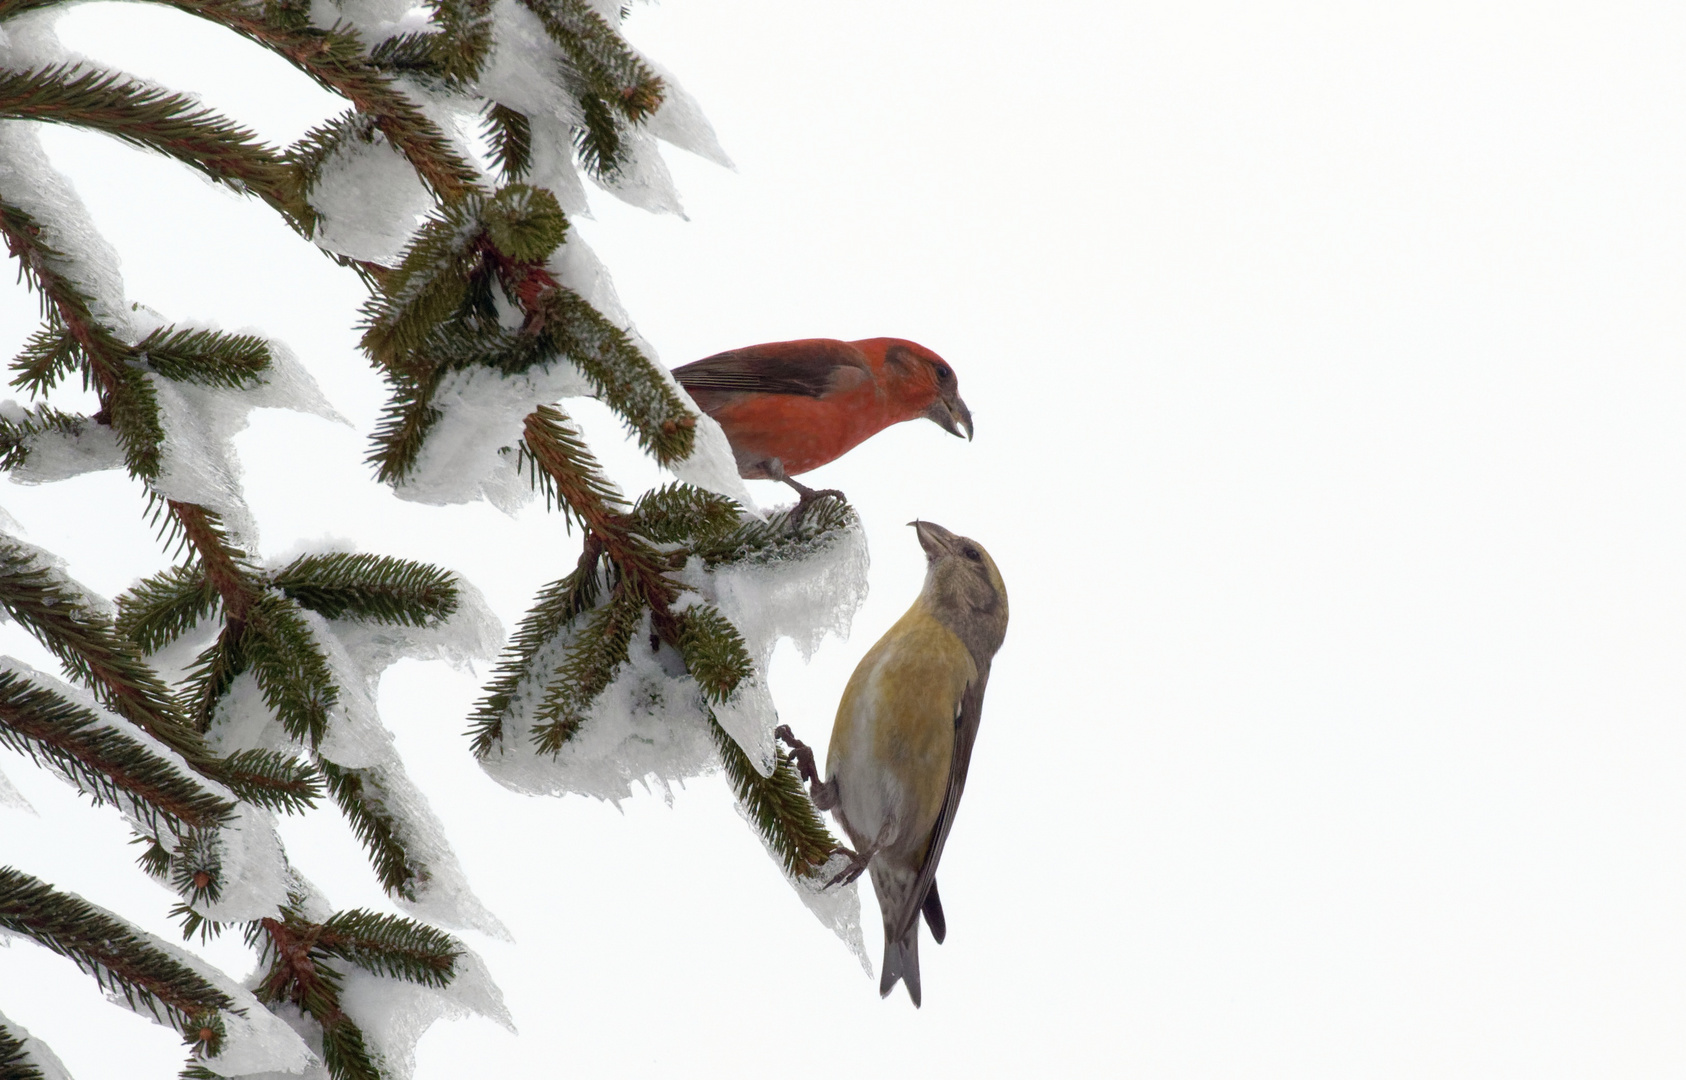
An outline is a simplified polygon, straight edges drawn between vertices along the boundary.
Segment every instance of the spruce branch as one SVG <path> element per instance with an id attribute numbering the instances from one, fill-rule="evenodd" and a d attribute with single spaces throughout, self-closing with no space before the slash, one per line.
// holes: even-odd
<path id="1" fill-rule="evenodd" d="M 401 822 L 387 806 L 388 795 L 379 768 L 343 768 L 317 754 L 315 761 L 325 778 L 328 789 L 366 851 L 383 887 L 389 894 L 415 902 L 418 889 L 431 879 L 426 866 L 405 847 Z"/>
<path id="2" fill-rule="evenodd" d="M 338 702 L 339 692 L 328 660 L 294 602 L 276 593 L 265 593 L 251 606 L 241 644 L 241 658 L 255 677 L 266 703 L 291 737 L 314 749 L 326 734 L 328 718 Z"/>
<path id="3" fill-rule="evenodd" d="M 484 695 L 469 718 L 471 750 L 481 760 L 503 745 L 505 723 L 509 720 L 521 685 L 534 676 L 533 669 L 538 653 L 596 605 L 604 584 L 599 566 L 603 551 L 602 542 L 590 533 L 574 573 L 542 589 L 505 648 Z"/>
<path id="4" fill-rule="evenodd" d="M 37 405 L 17 418 L 0 415 L 0 471 L 17 468 L 26 462 L 38 436 L 49 433 L 57 433 L 74 437 L 82 435 L 92 421 L 86 417 L 65 413 L 43 403 Z"/>
<path id="5" fill-rule="evenodd" d="M 273 574 L 270 582 L 294 602 L 327 618 L 356 618 L 392 625 L 429 626 L 449 618 L 458 609 L 459 601 L 455 575 L 438 567 L 398 558 L 359 553 L 330 553 L 304 556 Z"/>
<path id="6" fill-rule="evenodd" d="M 448 934 L 410 919 L 358 910 L 337 913 L 325 922 L 317 939 L 318 948 L 326 955 L 347 961 L 374 974 L 436 988 L 447 987 L 456 975 L 457 962 L 464 952 L 462 946 Z"/>
<path id="7" fill-rule="evenodd" d="M 741 507 L 731 499 L 685 483 L 674 482 L 645 492 L 637 501 L 630 516 L 632 529 L 654 543 L 665 544 L 708 542 L 718 543 L 732 535 L 745 518 Z"/>
<path id="8" fill-rule="evenodd" d="M 447 137 L 399 87 L 392 73 L 371 58 L 356 33 L 343 23 L 326 30 L 310 24 L 307 7 L 297 16 L 281 3 L 255 4 L 234 0 L 163 0 L 179 10 L 218 23 L 277 53 L 326 89 L 348 99 L 358 112 L 369 115 L 388 140 L 410 163 L 426 186 L 442 201 L 452 202 L 478 189 L 479 172 L 459 155 Z M 460 81 L 478 72 L 479 58 L 465 64 L 467 57 L 483 57 L 490 31 L 478 48 L 456 41 L 441 54 L 441 71 Z M 310 217 L 300 217 L 308 236 Z"/>
<path id="9" fill-rule="evenodd" d="M 325 927 L 308 922 L 292 910 L 284 909 L 284 919 L 266 918 L 252 925 L 248 933 L 248 944 L 261 944 L 260 963 L 268 965 L 265 975 L 253 993 L 264 1004 L 290 1003 L 309 1015 L 321 1028 L 323 1061 L 333 1080 L 381 1080 L 381 1071 L 361 1031 L 342 1009 L 340 998 L 344 975 L 327 961 L 331 959 L 318 943 Z"/>
<path id="10" fill-rule="evenodd" d="M 46 1077 L 26 1050 L 24 1044 L 4 1023 L 0 1023 L 0 1080 L 46 1080 Z"/>
<path id="11" fill-rule="evenodd" d="M 221 597 L 197 559 L 142 579 L 116 599 L 118 613 L 115 624 L 117 631 L 148 653 L 156 653 L 220 610 Z"/>
<path id="12" fill-rule="evenodd" d="M 618 414 L 644 450 L 664 465 L 689 457 L 694 445 L 695 413 L 682 400 L 669 379 L 640 351 L 625 332 L 610 322 L 579 295 L 552 282 L 550 287 L 538 292 L 529 303 L 530 321 L 540 327 L 551 349 L 571 360 L 594 386 L 595 395 Z"/>
<path id="13" fill-rule="evenodd" d="M 586 0 L 523 0 L 524 5 L 538 17 L 548 35 L 566 57 L 567 65 L 561 72 L 565 87 L 581 108 L 582 121 L 574 130 L 575 151 L 582 165 L 594 176 L 607 180 L 615 177 L 626 162 L 624 125 L 642 122 L 661 105 L 665 92 L 662 81 L 627 45 L 619 33 Z"/>
<path id="14" fill-rule="evenodd" d="M 134 348 L 157 374 L 173 380 L 234 389 L 247 389 L 263 384 L 263 373 L 271 366 L 272 358 L 268 344 L 255 335 L 234 335 L 212 330 L 168 327 L 154 330 Z"/>
<path id="15" fill-rule="evenodd" d="M 179 1032 L 205 1054 L 214 1055 L 221 1050 L 222 1034 L 218 1013 L 232 1008 L 235 1002 L 197 973 L 151 943 L 140 931 L 76 896 L 59 892 L 45 883 L 11 867 L 0 867 L 0 928 L 27 937 L 66 958 L 93 977 L 104 992 L 121 996 L 132 1010 L 144 1009 Z"/>
<path id="16" fill-rule="evenodd" d="M 124 74 L 87 69 L 76 63 L 65 63 L 50 68 L 0 72 L 0 117 L 66 124 L 96 130 L 174 158 L 241 193 L 253 192 L 294 223 L 302 221 L 302 202 L 293 173 L 279 152 L 258 141 L 252 132 L 203 107 L 190 98 L 136 82 Z"/>
<path id="17" fill-rule="evenodd" d="M 730 700 L 740 683 L 754 675 L 754 667 L 742 637 L 730 621 L 713 605 L 698 603 L 678 614 L 678 646 L 688 671 L 710 703 L 719 706 Z"/>
<path id="18" fill-rule="evenodd" d="M 489 146 L 491 159 L 504 182 L 518 182 L 524 179 L 532 166 L 532 141 L 531 122 L 524 113 L 505 105 L 493 103 L 486 109 L 483 119 L 483 131 Z"/>
<path id="19" fill-rule="evenodd" d="M 721 758 L 729 784 L 768 845 L 778 855 L 788 873 L 797 877 L 810 877 L 826 863 L 837 844 L 815 808 L 795 767 L 781 748 L 775 748 L 775 764 L 772 776 L 762 777 L 742 749 L 709 713 L 709 730 Z"/>
<path id="20" fill-rule="evenodd" d="M 644 598 L 623 580 L 603 606 L 595 611 L 566 649 L 561 661 L 547 677 L 542 698 L 534 712 L 533 743 L 540 753 L 555 755 L 579 731 L 588 708 L 611 682 L 628 659 L 630 645 L 645 608 Z"/>
<path id="21" fill-rule="evenodd" d="M 107 725 L 95 712 L 16 672 L 0 670 L 0 744 L 30 756 L 35 762 L 47 761 L 97 804 L 116 805 L 129 811 L 155 832 L 167 828 L 178 833 L 192 827 L 211 827 L 228 820 L 234 805 L 184 774 L 178 766 L 126 732 Z"/>
<path id="22" fill-rule="evenodd" d="M 0 606 L 56 656 L 73 679 L 90 688 L 100 701 L 196 765 L 209 758 L 198 735 L 180 714 L 167 687 L 141 659 L 131 644 L 119 634 L 108 615 L 90 605 L 79 587 L 40 559 L 27 545 L 0 533 Z"/>
<path id="23" fill-rule="evenodd" d="M 151 479 L 157 476 L 163 432 L 155 395 L 142 370 L 129 365 L 133 350 L 94 313 L 98 305 L 76 280 L 71 260 L 42 239 L 43 227 L 27 211 L 7 200 L 0 191 L 0 228 L 11 256 L 18 259 L 25 281 L 42 296 L 50 325 L 62 326 L 85 360 L 84 375 L 97 391 L 103 407 L 96 418 L 112 425 L 124 450 L 126 463 L 132 476 Z"/>
<path id="24" fill-rule="evenodd" d="M 11 365 L 15 375 L 10 385 L 36 396 L 46 393 L 83 362 L 83 355 L 77 340 L 60 318 L 56 309 L 48 307 L 47 322 L 29 338 Z"/>

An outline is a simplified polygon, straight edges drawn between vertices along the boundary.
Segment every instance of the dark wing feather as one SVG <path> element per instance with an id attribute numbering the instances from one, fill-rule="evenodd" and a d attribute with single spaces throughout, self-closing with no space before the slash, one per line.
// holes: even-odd
<path id="1" fill-rule="evenodd" d="M 971 755 L 981 720 L 981 707 L 989 675 L 989 665 L 987 661 L 980 668 L 978 676 L 963 694 L 955 720 L 955 741 L 947 790 L 924 859 L 910 895 L 911 899 L 906 912 L 897 922 L 897 934 L 904 934 L 920 913 L 928 895 L 934 887 L 936 870 L 965 785 Z M 941 936 L 934 934 L 940 943 L 947 930 L 938 903 L 937 910 L 945 933 Z"/>
<path id="2" fill-rule="evenodd" d="M 860 352 L 845 342 L 832 340 L 812 340 L 759 345 L 722 353 L 673 369 L 674 378 L 688 391 L 741 392 L 768 393 L 820 397 L 832 390 L 840 374 L 860 372 L 870 375 L 870 368 Z"/>

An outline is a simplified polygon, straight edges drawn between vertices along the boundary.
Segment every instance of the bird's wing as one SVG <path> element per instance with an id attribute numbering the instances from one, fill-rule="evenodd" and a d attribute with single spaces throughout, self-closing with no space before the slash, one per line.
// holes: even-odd
<path id="1" fill-rule="evenodd" d="M 760 345 L 722 353 L 673 369 L 674 378 L 688 391 L 753 392 L 819 397 L 872 375 L 866 360 L 858 350 L 842 341 L 818 339 Z"/>
<path id="2" fill-rule="evenodd" d="M 981 720 L 981 707 L 989 673 L 989 666 L 987 661 L 979 667 L 977 676 L 965 690 L 958 705 L 955 720 L 955 740 L 946 794 L 933 829 L 932 836 L 905 910 L 897 921 L 897 934 L 904 934 L 919 914 L 934 883 L 938 863 L 964 788 L 971 755 Z"/>

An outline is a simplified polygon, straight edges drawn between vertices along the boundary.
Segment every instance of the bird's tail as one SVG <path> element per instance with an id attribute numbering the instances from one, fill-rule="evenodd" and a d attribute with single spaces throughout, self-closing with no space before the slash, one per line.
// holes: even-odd
<path id="1" fill-rule="evenodd" d="M 908 993 L 916 1008 L 921 1005 L 921 988 L 918 955 L 919 921 L 915 916 L 900 940 L 891 940 L 886 934 L 886 939 L 880 986 L 881 997 L 887 997 L 898 980 L 905 982 Z"/>

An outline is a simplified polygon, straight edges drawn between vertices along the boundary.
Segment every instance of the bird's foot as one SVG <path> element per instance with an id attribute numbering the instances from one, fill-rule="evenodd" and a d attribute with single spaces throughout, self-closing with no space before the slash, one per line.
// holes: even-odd
<path id="1" fill-rule="evenodd" d="M 810 795 L 817 808 L 828 811 L 837 804 L 835 784 L 820 780 L 812 749 L 796 737 L 788 725 L 779 725 L 774 732 L 774 736 L 788 745 L 800 776 L 810 787 Z"/>
<path id="2" fill-rule="evenodd" d="M 787 476 L 783 478 L 785 482 L 798 492 L 798 502 L 790 517 L 793 525 L 800 523 L 811 505 L 822 499 L 831 498 L 846 505 L 848 500 L 844 493 L 837 489 L 814 489 L 802 484 Z"/>
<path id="3" fill-rule="evenodd" d="M 870 854 L 859 853 L 845 846 L 840 845 L 832 849 L 831 856 L 844 855 L 849 862 L 827 880 L 822 887 L 827 889 L 849 885 L 859 878 L 868 868 Z"/>

